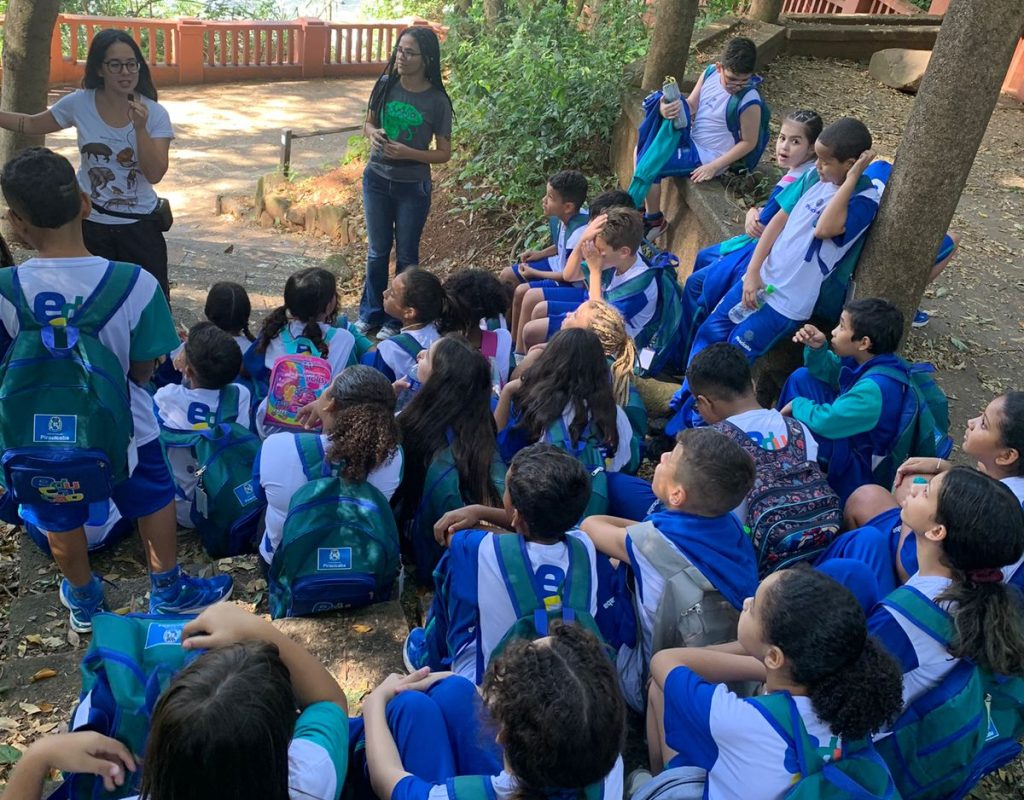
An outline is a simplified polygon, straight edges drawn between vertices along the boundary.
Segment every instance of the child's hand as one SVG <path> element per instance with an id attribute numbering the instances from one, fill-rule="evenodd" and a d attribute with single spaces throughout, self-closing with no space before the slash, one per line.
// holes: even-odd
<path id="1" fill-rule="evenodd" d="M 184 373 L 185 368 L 188 364 L 184 346 L 182 346 L 172 359 L 172 366 L 180 373 Z"/>
<path id="2" fill-rule="evenodd" d="M 751 206 L 746 215 L 744 229 L 746 234 L 753 238 L 759 238 L 763 234 L 764 228 L 759 219 L 760 209 Z"/>
<path id="3" fill-rule="evenodd" d="M 524 264 L 530 261 L 538 260 L 541 256 L 540 251 L 529 249 L 520 253 L 519 258 L 520 263 Z"/>
<path id="4" fill-rule="evenodd" d="M 239 606 L 229 602 L 219 602 L 209 607 L 196 618 L 185 625 L 182 632 L 182 646 L 189 650 L 217 648 L 252 639 L 263 640 L 267 639 L 267 628 L 274 630 L 269 623 Z"/>
<path id="5" fill-rule="evenodd" d="M 447 547 L 451 538 L 457 531 L 477 527 L 480 523 L 480 516 L 475 513 L 474 506 L 468 506 L 447 512 L 434 524 L 434 534 L 436 542 L 443 547 Z"/>
<path id="6" fill-rule="evenodd" d="M 673 120 L 678 118 L 682 111 L 682 100 L 679 99 L 669 102 L 662 97 L 659 104 L 659 112 L 664 119 Z"/>
<path id="7" fill-rule="evenodd" d="M 607 214 L 602 214 L 589 221 L 580 237 L 580 243 L 587 241 L 594 241 L 603 231 L 607 222 Z"/>
<path id="8" fill-rule="evenodd" d="M 758 293 L 765 287 L 759 273 L 748 274 L 744 277 L 742 286 L 743 288 L 742 301 L 745 308 L 756 310 L 758 307 Z"/>
<path id="9" fill-rule="evenodd" d="M 926 476 L 932 476 L 949 470 L 952 466 L 952 462 L 938 458 L 932 458 L 912 457 L 907 459 L 898 467 L 893 486 L 894 490 L 900 486 L 906 478 L 917 475 Z"/>
<path id="10" fill-rule="evenodd" d="M 399 684 L 396 689 L 396 694 L 411 691 L 419 691 L 424 692 L 438 682 L 454 675 L 452 671 L 439 671 L 430 673 L 424 677 L 412 682 L 406 681 Z"/>
<path id="11" fill-rule="evenodd" d="M 429 667 L 423 667 L 408 675 L 403 675 L 392 673 L 368 695 L 364 702 L 364 706 L 373 703 L 379 703 L 385 706 L 406 686 L 414 685 L 426 678 L 430 673 Z"/>
<path id="12" fill-rule="evenodd" d="M 779 412 L 784 416 L 791 417 L 793 410 L 793 403 L 791 402 L 785 405 Z"/>
<path id="13" fill-rule="evenodd" d="M 806 324 L 796 331 L 792 338 L 793 343 L 801 344 L 816 350 L 825 346 L 827 341 L 824 333 L 811 324 Z"/>
<path id="14" fill-rule="evenodd" d="M 101 777 L 106 790 L 111 791 L 125 784 L 126 770 L 133 772 L 137 769 L 135 759 L 128 749 L 119 741 L 95 732 L 86 731 L 44 737 L 35 742 L 26 752 L 23 758 L 38 761 L 52 768 L 71 773 L 91 774 Z"/>
<path id="15" fill-rule="evenodd" d="M 301 407 L 296 414 L 296 422 L 301 425 L 307 430 L 312 430 L 322 426 L 322 421 L 316 400 L 315 400 Z"/>
<path id="16" fill-rule="evenodd" d="M 522 262 L 519 267 L 519 274 L 525 281 L 538 280 L 543 279 L 544 273 L 541 271 Z"/>
<path id="17" fill-rule="evenodd" d="M 868 149 L 861 153 L 847 174 L 846 180 L 856 182 L 863 174 L 865 170 L 875 158 L 876 152 L 872 149 Z"/>
<path id="18" fill-rule="evenodd" d="M 705 182 L 714 178 L 718 170 L 714 165 L 702 165 L 691 173 L 690 178 L 692 182 L 697 183 Z"/>
<path id="19" fill-rule="evenodd" d="M 592 274 L 603 270 L 604 259 L 604 255 L 598 248 L 593 240 L 582 242 L 580 246 L 584 258 Z"/>
<path id="20" fill-rule="evenodd" d="M 407 378 L 404 376 L 391 383 L 396 397 L 400 396 L 401 393 L 411 388 L 411 384 Z"/>

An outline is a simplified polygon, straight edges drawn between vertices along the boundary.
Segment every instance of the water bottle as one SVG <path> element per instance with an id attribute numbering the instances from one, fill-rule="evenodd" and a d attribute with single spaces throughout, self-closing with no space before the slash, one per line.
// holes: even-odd
<path id="1" fill-rule="evenodd" d="M 667 103 L 683 99 L 676 80 L 673 76 L 666 76 L 664 84 L 662 88 L 663 96 Z M 686 127 L 686 120 L 685 111 L 681 108 L 679 113 L 673 121 L 674 127 L 678 130 Z"/>
<path id="2" fill-rule="evenodd" d="M 396 413 L 402 411 L 412 399 L 421 387 L 422 385 L 418 378 L 418 362 L 413 364 L 408 373 L 404 376 L 404 380 L 408 383 L 408 388 L 402 390 L 396 400 Z"/>
<path id="3" fill-rule="evenodd" d="M 764 305 L 767 296 L 775 292 L 775 287 L 770 284 L 757 292 L 757 306 L 753 309 L 748 308 L 743 304 L 742 300 L 730 309 L 728 316 L 733 323 L 738 324 L 754 313 Z"/>

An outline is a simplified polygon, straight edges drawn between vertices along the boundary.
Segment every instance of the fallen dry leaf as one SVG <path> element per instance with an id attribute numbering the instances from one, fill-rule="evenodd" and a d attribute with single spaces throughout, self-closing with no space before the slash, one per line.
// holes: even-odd
<path id="1" fill-rule="evenodd" d="M 30 681 L 34 683 L 40 681 L 55 677 L 58 675 L 57 671 L 51 668 L 44 668 L 39 670 L 31 677 Z"/>

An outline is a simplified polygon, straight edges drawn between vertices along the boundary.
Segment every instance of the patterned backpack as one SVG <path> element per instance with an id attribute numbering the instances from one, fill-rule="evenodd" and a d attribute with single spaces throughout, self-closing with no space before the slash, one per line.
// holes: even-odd
<path id="1" fill-rule="evenodd" d="M 803 426 L 797 421 L 784 416 L 789 439 L 785 447 L 775 450 L 766 450 L 753 441 L 746 432 L 726 420 L 713 426 L 739 444 L 753 457 L 756 467 L 755 483 L 747 497 L 747 528 L 756 552 L 760 579 L 778 569 L 790 566 L 798 561 L 812 558 L 824 550 L 838 534 L 842 523 L 842 508 L 839 498 L 830 486 L 817 463 L 808 461 Z"/>

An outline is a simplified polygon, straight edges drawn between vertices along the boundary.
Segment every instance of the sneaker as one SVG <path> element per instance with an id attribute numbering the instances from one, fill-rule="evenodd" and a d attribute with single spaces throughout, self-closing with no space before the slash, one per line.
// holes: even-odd
<path id="1" fill-rule="evenodd" d="M 374 326 L 372 324 L 359 318 L 356 322 L 352 323 L 353 327 L 362 335 L 367 336 Z"/>
<path id="2" fill-rule="evenodd" d="M 920 309 L 919 308 L 916 312 L 911 324 L 915 328 L 920 328 L 926 326 L 930 320 L 930 315 L 926 312 Z"/>
<path id="3" fill-rule="evenodd" d="M 92 616 L 97 613 L 107 611 L 101 580 L 98 576 L 93 575 L 92 579 L 88 585 L 80 589 L 74 588 L 66 578 L 62 580 L 59 590 L 59 600 L 70 612 L 70 627 L 77 633 L 90 633 L 92 629 Z"/>
<path id="4" fill-rule="evenodd" d="M 644 222 L 645 237 L 648 241 L 653 242 L 667 231 L 668 225 L 667 219 L 661 213 L 657 217 L 649 219 L 645 217 Z"/>
<path id="5" fill-rule="evenodd" d="M 225 575 L 217 575 L 207 579 L 192 577 L 182 571 L 177 582 L 163 588 L 151 586 L 149 610 L 149 614 L 173 614 L 197 612 L 220 601 L 228 599 L 232 593 L 233 585 L 232 577 Z"/>
<path id="6" fill-rule="evenodd" d="M 652 772 L 642 768 L 637 768 L 627 776 L 625 786 L 626 787 L 625 798 L 631 798 L 635 794 L 647 783 L 652 779 Z"/>
<path id="7" fill-rule="evenodd" d="M 405 639 L 402 650 L 404 665 L 410 675 L 424 664 L 418 664 L 425 644 L 425 632 L 423 627 L 417 627 L 412 629 Z"/>
<path id="8" fill-rule="evenodd" d="M 379 341 L 384 341 L 400 333 L 400 328 L 396 326 L 384 325 L 377 333 L 375 338 Z"/>

